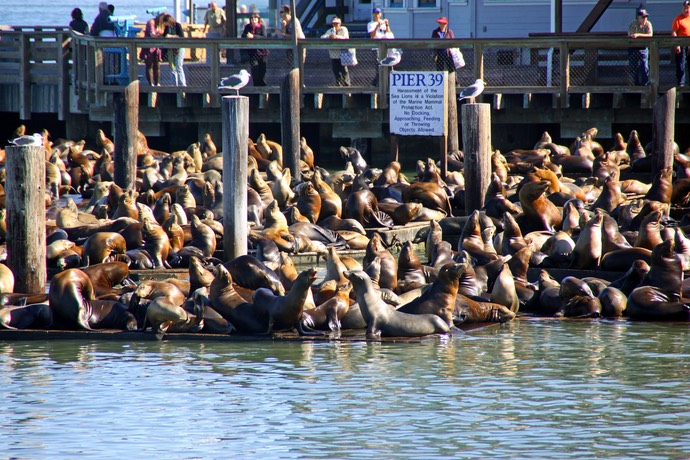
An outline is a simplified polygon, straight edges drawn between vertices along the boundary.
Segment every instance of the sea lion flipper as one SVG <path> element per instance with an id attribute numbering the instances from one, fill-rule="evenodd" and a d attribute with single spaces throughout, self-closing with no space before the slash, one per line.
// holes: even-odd
<path id="1" fill-rule="evenodd" d="M 304 325 L 302 321 L 301 320 L 297 322 L 297 330 L 300 336 L 321 336 L 325 335 L 323 332 L 314 330 Z"/>

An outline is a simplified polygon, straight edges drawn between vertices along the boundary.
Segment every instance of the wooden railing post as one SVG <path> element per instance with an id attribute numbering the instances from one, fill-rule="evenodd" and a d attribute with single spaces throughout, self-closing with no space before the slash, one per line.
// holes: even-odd
<path id="1" fill-rule="evenodd" d="M 479 43 L 475 43 L 473 47 L 474 57 L 474 79 L 480 79 L 484 80 L 484 64 L 483 45 Z M 487 82 L 487 84 L 491 85 L 491 82 Z"/>
<path id="2" fill-rule="evenodd" d="M 657 93 L 658 95 L 660 73 L 659 64 L 660 64 L 659 55 L 659 45 L 654 41 L 649 44 L 649 85 L 647 99 L 648 103 L 648 107 L 652 107 L 655 103 Z"/>
<path id="3" fill-rule="evenodd" d="M 227 261 L 246 254 L 248 233 L 247 222 L 247 183 L 249 123 L 249 99 L 245 96 L 224 96 L 222 100 L 223 152 L 223 186 L 224 190 L 223 205 L 224 216 L 223 221 L 224 232 L 223 243 L 223 259 Z"/>
<path id="4" fill-rule="evenodd" d="M 29 120 L 31 117 L 31 92 L 30 69 L 30 43 L 28 34 L 22 34 L 20 37 L 20 48 L 19 87 L 19 115 L 22 120 Z"/>
<path id="5" fill-rule="evenodd" d="M 564 41 L 559 45 L 560 63 L 560 79 L 559 102 L 559 108 L 569 108 L 569 99 L 568 94 L 570 83 L 570 56 L 568 44 Z"/>
<path id="6" fill-rule="evenodd" d="M 12 243 L 7 245 L 7 264 L 14 274 L 15 279 L 14 292 L 36 294 L 45 293 L 47 275 L 46 256 L 45 187 L 45 150 L 43 146 L 7 146 L 6 151 L 7 158 L 6 175 L 7 241 Z"/>
<path id="7" fill-rule="evenodd" d="M 69 35 L 64 33 L 58 33 L 56 41 L 57 45 L 56 50 L 56 62 L 58 69 L 58 103 L 57 114 L 59 120 L 64 121 L 69 111 L 69 92 L 70 76 L 68 63 L 71 52 L 71 48 Z"/>
<path id="8" fill-rule="evenodd" d="M 447 99 L 448 103 L 447 112 L 447 151 L 453 152 L 459 150 L 459 136 L 458 123 L 457 100 L 456 87 L 457 83 L 456 76 L 456 72 L 449 72 L 447 82 Z"/>

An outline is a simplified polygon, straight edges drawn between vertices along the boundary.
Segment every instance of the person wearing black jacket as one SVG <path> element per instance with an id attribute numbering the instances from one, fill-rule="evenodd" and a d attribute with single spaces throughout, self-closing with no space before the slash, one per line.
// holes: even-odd
<path id="1" fill-rule="evenodd" d="M 266 59 L 269 53 L 267 49 L 252 49 L 247 51 L 249 52 L 249 62 L 251 71 L 252 81 L 254 86 L 266 86 L 265 77 L 267 69 L 267 63 Z M 243 38 L 252 39 L 262 39 L 266 37 L 266 28 L 260 16 L 259 12 L 253 12 L 249 24 L 245 25 L 242 35 Z"/>

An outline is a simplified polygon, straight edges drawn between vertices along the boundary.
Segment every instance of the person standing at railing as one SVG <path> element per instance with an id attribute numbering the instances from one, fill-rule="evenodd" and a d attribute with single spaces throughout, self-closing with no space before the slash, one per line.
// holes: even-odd
<path id="1" fill-rule="evenodd" d="M 150 48 L 141 48 L 139 58 L 145 62 L 146 76 L 148 83 L 152 86 L 160 86 L 160 63 L 162 59 L 162 52 L 161 48 L 155 47 Z M 168 24 L 164 22 L 165 12 L 151 19 L 146 24 L 144 34 L 144 38 L 157 38 L 162 36 Z"/>
<path id="2" fill-rule="evenodd" d="M 675 17 L 673 22 L 671 36 L 690 36 L 690 1 L 683 1 L 682 13 Z M 676 73 L 678 86 L 686 85 L 686 70 L 689 46 L 676 46 L 675 51 Z"/>
<path id="3" fill-rule="evenodd" d="M 437 71 L 442 71 L 455 72 L 455 67 L 449 49 L 436 49 L 434 59 L 436 63 L 436 67 Z M 440 17 L 437 21 L 439 27 L 433 30 L 431 37 L 437 39 L 455 39 L 454 33 L 448 26 L 448 19 L 444 17 Z"/>
<path id="4" fill-rule="evenodd" d="M 99 2 L 99 12 L 92 25 L 90 33 L 91 36 L 110 37 L 115 37 L 115 25 L 107 20 L 111 15 L 110 11 L 109 11 L 107 2 Z"/>
<path id="5" fill-rule="evenodd" d="M 72 20 L 69 25 L 70 29 L 81 34 L 86 35 L 89 33 L 89 27 L 87 22 L 83 18 L 83 14 L 81 8 L 74 8 L 71 13 Z"/>
<path id="6" fill-rule="evenodd" d="M 280 8 L 280 27 L 277 31 L 278 36 L 284 39 L 292 39 L 293 34 L 296 34 L 298 40 L 306 38 L 302 28 L 301 23 L 297 17 L 293 17 L 289 5 L 282 5 Z M 291 49 L 287 50 L 288 65 L 292 65 L 293 57 L 293 50 Z M 306 58 L 306 49 L 302 49 L 302 63 Z"/>
<path id="7" fill-rule="evenodd" d="M 249 61 L 253 85 L 256 86 L 266 86 L 265 77 L 267 70 L 267 57 L 269 53 L 267 49 L 252 49 L 248 51 L 249 57 Z M 258 10 L 251 15 L 250 23 L 245 26 L 241 36 L 251 40 L 266 38 L 266 30 L 265 25 Z"/>
<path id="8" fill-rule="evenodd" d="M 167 58 L 174 77 L 175 86 L 186 86 L 186 78 L 184 70 L 184 62 L 185 52 L 184 48 L 167 48 Z M 167 13 L 163 13 L 163 22 L 166 26 L 163 35 L 165 37 L 177 38 L 175 37 L 184 38 L 184 31 L 182 25 L 176 21 L 174 17 Z"/>
<path id="9" fill-rule="evenodd" d="M 226 18 L 224 9 L 218 7 L 216 2 L 212 2 L 208 4 L 208 9 L 205 14 L 204 19 L 204 31 L 206 38 L 221 38 L 225 36 Z M 207 62 L 209 62 L 210 54 L 209 56 L 210 47 L 207 50 Z M 220 56 L 224 55 L 221 51 Z"/>
<path id="10" fill-rule="evenodd" d="M 629 63 L 634 85 L 639 86 L 644 86 L 649 84 L 649 49 L 644 47 L 629 48 Z M 648 12 L 644 9 L 638 9 L 636 13 L 636 19 L 630 25 L 628 29 L 628 36 L 632 39 L 653 37 L 653 28 L 651 23 L 648 19 Z"/>
<path id="11" fill-rule="evenodd" d="M 342 65 L 340 49 L 329 49 L 329 54 L 332 64 L 332 70 L 335 78 L 336 86 L 351 86 L 349 71 L 347 66 Z M 343 26 L 340 18 L 336 16 L 332 20 L 332 27 L 321 36 L 322 39 L 349 40 L 349 32 L 347 28 Z"/>
<path id="12" fill-rule="evenodd" d="M 388 19 L 382 19 L 382 11 L 379 7 L 372 9 L 372 20 L 367 25 L 367 32 L 372 39 L 392 39 L 394 36 L 391 30 Z M 377 86 L 379 78 L 378 67 L 377 65 L 376 71 L 376 75 L 372 83 L 373 86 Z M 377 63 L 381 58 L 378 54 L 378 48 L 376 51 L 377 60 L 376 58 Z"/>

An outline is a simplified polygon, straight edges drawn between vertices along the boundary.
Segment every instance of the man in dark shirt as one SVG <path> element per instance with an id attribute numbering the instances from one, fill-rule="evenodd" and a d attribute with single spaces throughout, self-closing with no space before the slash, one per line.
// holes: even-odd
<path id="1" fill-rule="evenodd" d="M 91 36 L 115 36 L 115 25 L 107 21 L 111 14 L 108 8 L 108 2 L 99 2 L 99 13 L 95 19 L 91 28 Z"/>

